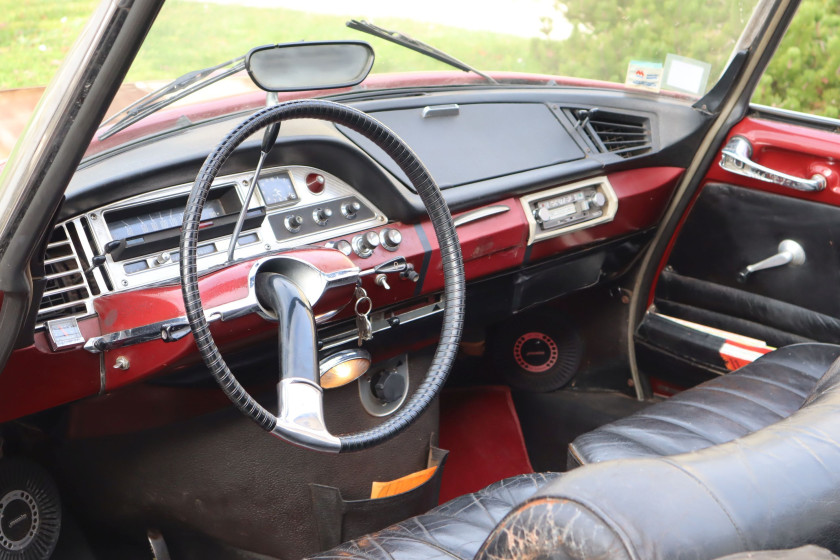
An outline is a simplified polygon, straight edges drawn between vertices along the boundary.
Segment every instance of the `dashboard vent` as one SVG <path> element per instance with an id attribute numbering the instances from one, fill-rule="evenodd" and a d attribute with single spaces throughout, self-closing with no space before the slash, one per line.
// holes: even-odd
<path id="1" fill-rule="evenodd" d="M 613 153 L 623 158 L 628 158 L 641 155 L 652 151 L 650 120 L 645 117 L 605 111 L 593 107 L 593 109 L 573 109 L 569 111 L 572 118 L 596 150 L 602 153 Z"/>
<path id="2" fill-rule="evenodd" d="M 45 268 L 45 285 L 36 321 L 38 326 L 49 320 L 70 316 L 81 317 L 92 313 L 91 290 L 66 226 L 62 224 L 56 227 L 48 243 L 44 262 Z"/>

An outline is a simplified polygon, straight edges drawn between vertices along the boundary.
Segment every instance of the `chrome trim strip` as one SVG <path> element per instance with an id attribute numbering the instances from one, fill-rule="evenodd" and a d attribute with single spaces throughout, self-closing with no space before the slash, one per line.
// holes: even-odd
<path id="1" fill-rule="evenodd" d="M 511 208 L 506 205 L 494 205 L 471 211 L 461 215 L 453 220 L 454 225 L 456 228 L 488 217 L 508 212 Z"/>
<path id="2" fill-rule="evenodd" d="M 261 306 L 257 298 L 255 286 L 257 273 L 262 270 L 284 273 L 301 288 L 311 305 L 315 304 L 325 292 L 332 288 L 355 283 L 359 276 L 359 268 L 355 267 L 344 269 L 327 274 L 308 262 L 295 257 L 281 255 L 260 259 L 254 263 L 248 273 L 247 282 L 248 293 L 246 297 L 204 310 L 205 317 L 209 324 L 218 320 L 226 321 L 255 313 L 264 319 L 276 322 L 276 316 Z M 92 353 L 97 353 L 160 339 L 169 342 L 177 341 L 190 333 L 189 323 L 185 315 L 174 318 L 90 338 L 85 342 L 84 349 Z M 316 316 L 316 323 L 329 319 L 335 313 L 330 313 Z"/>

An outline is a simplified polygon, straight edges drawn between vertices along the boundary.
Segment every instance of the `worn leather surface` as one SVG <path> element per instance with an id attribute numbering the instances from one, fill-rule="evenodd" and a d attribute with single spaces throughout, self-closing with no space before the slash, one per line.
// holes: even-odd
<path id="1" fill-rule="evenodd" d="M 532 495 L 542 486 L 561 477 L 556 473 L 532 473 L 509 478 L 495 483 L 476 493 L 460 496 L 422 515 L 402 522 L 378 532 L 341 545 L 311 557 L 317 559 L 401 560 L 442 559 L 471 559 L 497 524 L 512 508 Z"/>
<path id="2" fill-rule="evenodd" d="M 746 551 L 785 549 L 811 544 L 837 552 L 840 548 L 840 412 L 840 361 L 832 364 L 806 403 L 786 418 L 733 441 L 674 456 L 607 461 L 578 468 L 542 488 L 530 500 L 510 513 L 498 526 L 477 555 L 478 559 L 539 558 L 567 559 L 608 557 L 642 559 L 710 559 Z M 542 537 L 545 527 L 558 527 L 550 541 Z"/>
<path id="3" fill-rule="evenodd" d="M 815 343 L 808 343 L 785 347 L 772 352 L 731 374 L 714 379 L 643 410 L 578 437 L 569 447 L 569 467 L 617 459 L 671 455 L 702 449 L 730 441 L 761 429 L 787 417 L 801 407 L 820 379 L 840 353 L 840 346 Z"/>

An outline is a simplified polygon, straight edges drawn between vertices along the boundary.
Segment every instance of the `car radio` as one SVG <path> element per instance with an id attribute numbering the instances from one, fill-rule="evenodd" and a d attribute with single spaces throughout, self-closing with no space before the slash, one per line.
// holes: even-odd
<path id="1" fill-rule="evenodd" d="M 599 177 L 524 196 L 520 200 L 529 223 L 529 244 L 542 239 L 559 235 L 610 221 L 614 218 L 618 205 L 618 200 L 607 178 Z"/>

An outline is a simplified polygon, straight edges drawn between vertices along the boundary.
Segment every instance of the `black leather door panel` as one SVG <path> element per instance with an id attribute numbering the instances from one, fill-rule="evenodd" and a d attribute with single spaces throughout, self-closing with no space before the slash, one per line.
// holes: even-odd
<path id="1" fill-rule="evenodd" d="M 668 262 L 668 268 L 681 276 L 705 280 L 720 285 L 782 301 L 835 317 L 840 317 L 840 251 L 837 244 L 840 239 L 840 208 L 723 184 L 711 184 L 704 188 L 679 235 Z M 802 266 L 789 266 L 753 273 L 744 284 L 738 282 L 738 273 L 747 266 L 775 254 L 779 244 L 784 239 L 796 240 L 805 249 L 806 261 Z"/>
<path id="2" fill-rule="evenodd" d="M 656 313 L 760 340 L 773 347 L 808 341 L 840 343 L 840 220 L 840 207 L 725 184 L 711 183 L 704 188 L 691 210 L 676 240 L 666 266 L 658 278 L 653 302 Z M 698 372 L 719 373 L 720 364 L 692 348 L 702 345 L 675 346 L 673 341 L 645 325 L 657 316 L 649 314 L 637 331 L 637 340 L 644 346 L 645 370 L 657 377 L 657 362 L 664 364 L 677 348 L 683 348 L 680 358 L 693 366 L 691 372 L 684 368 L 683 379 L 690 384 Z M 789 265 L 755 272 L 744 281 L 739 281 L 739 271 L 777 253 L 780 242 L 787 239 L 795 241 L 803 247 L 807 258 L 801 266 Z"/>

